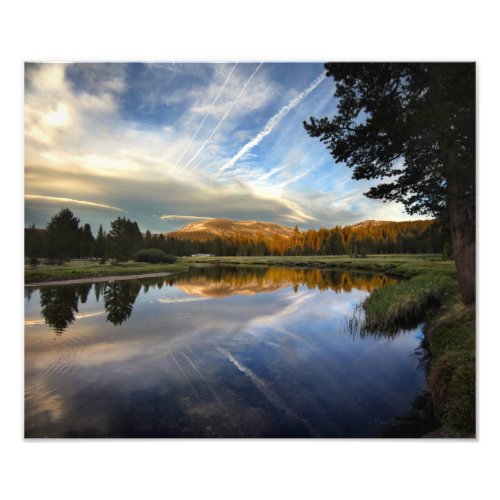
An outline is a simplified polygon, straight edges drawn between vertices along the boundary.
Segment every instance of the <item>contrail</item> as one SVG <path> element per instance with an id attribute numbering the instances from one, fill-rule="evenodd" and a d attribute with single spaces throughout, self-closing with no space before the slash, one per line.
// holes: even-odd
<path id="1" fill-rule="evenodd" d="M 286 166 L 286 165 L 279 167 L 273 169 L 265 174 L 262 175 L 257 178 L 256 178 L 254 182 L 259 182 L 264 180 L 270 177 L 280 171 L 287 167 Z"/>
<path id="2" fill-rule="evenodd" d="M 203 150 L 213 137 L 218 130 L 225 119 L 229 114 L 243 93 L 262 65 L 260 62 L 257 67 L 246 82 L 241 90 L 229 108 L 220 120 L 208 138 L 200 148 L 184 167 L 185 168 L 189 166 L 198 156 Z"/>
<path id="3" fill-rule="evenodd" d="M 217 401 L 223 406 L 224 406 L 222 402 L 219 398 L 217 394 L 209 383 L 205 377 L 199 370 L 194 362 L 193 362 L 182 350 L 180 354 L 181 354 L 191 366 L 193 369 L 200 377 L 205 383 L 209 390 Z"/>
<path id="4" fill-rule="evenodd" d="M 299 174 L 275 186 L 277 188 L 281 188 L 285 187 L 285 186 L 297 181 L 306 176 L 311 172 L 311 168 Z"/>
<path id="5" fill-rule="evenodd" d="M 311 426 L 307 420 L 298 415 L 282 401 L 276 393 L 267 387 L 266 383 L 249 368 L 243 365 L 235 359 L 233 355 L 228 351 L 219 347 L 218 348 L 219 352 L 226 356 L 229 361 L 241 372 L 250 378 L 252 382 L 262 394 L 269 403 L 275 408 L 284 412 L 291 420 L 300 422 L 308 429 L 312 436 L 318 437 L 318 432 Z"/>
<path id="6" fill-rule="evenodd" d="M 294 108 L 326 78 L 326 77 L 323 73 L 313 81 L 310 86 L 293 98 L 288 104 L 284 106 L 274 115 L 267 122 L 263 130 L 256 135 L 253 139 L 246 144 L 228 161 L 220 168 L 220 172 L 227 170 L 229 168 L 233 167 L 236 162 L 247 153 L 256 146 L 266 137 L 288 112 Z"/>
<path id="7" fill-rule="evenodd" d="M 212 103 L 209 110 L 207 111 L 205 115 L 191 139 L 189 143 L 184 150 L 176 162 L 174 168 L 176 167 L 190 147 L 203 125 L 221 95 L 225 87 L 233 73 L 238 63 L 235 63 L 233 67 L 226 78 L 218 93 L 216 97 Z"/>
<path id="8" fill-rule="evenodd" d="M 170 350 L 169 353 L 173 359 L 175 363 L 183 375 L 184 377 L 191 387 L 197 398 L 200 403 L 201 403 L 201 399 L 197 391 L 189 378 L 184 370 L 178 362 L 174 355 Z"/>

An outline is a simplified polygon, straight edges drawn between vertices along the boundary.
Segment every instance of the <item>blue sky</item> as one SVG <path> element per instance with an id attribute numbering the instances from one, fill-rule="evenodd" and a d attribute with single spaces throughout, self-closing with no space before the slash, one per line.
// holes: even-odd
<path id="1" fill-rule="evenodd" d="M 255 63 L 90 64 L 26 64 L 25 114 L 25 222 L 42 228 L 59 208 L 67 206 L 96 232 L 99 224 L 106 228 L 117 216 L 125 216 L 137 221 L 143 231 L 168 232 L 203 218 L 223 218 L 269 221 L 305 229 L 351 224 L 367 219 L 409 220 L 400 205 L 367 199 L 362 193 L 372 184 L 365 181 L 354 181 L 348 168 L 334 161 L 323 144 L 307 135 L 301 123 L 311 116 L 333 116 L 336 106 L 333 80 L 324 78 L 323 64 L 318 63 Z"/>

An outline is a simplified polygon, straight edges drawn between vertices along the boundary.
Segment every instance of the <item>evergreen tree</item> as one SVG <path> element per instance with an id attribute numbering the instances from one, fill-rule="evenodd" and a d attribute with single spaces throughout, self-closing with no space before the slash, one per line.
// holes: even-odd
<path id="1" fill-rule="evenodd" d="M 106 244 L 106 236 L 104 231 L 103 230 L 102 225 L 100 225 L 99 228 L 95 243 L 95 249 L 94 251 L 95 257 L 99 258 L 103 258 L 105 256 Z"/>
<path id="2" fill-rule="evenodd" d="M 147 230 L 145 234 L 144 241 L 144 248 L 148 248 L 146 249 L 152 248 L 152 235 L 150 231 L 151 230 Z"/>
<path id="3" fill-rule="evenodd" d="M 70 257 L 77 257 L 80 250 L 80 230 L 79 226 L 80 220 L 67 208 L 62 208 L 56 215 L 52 217 L 50 221 L 47 225 L 48 247 L 49 256 L 52 258 L 62 259 Z"/>
<path id="4" fill-rule="evenodd" d="M 338 230 L 334 230 L 331 239 L 332 254 L 335 255 L 343 255 L 345 252 L 342 235 L 340 231 Z"/>
<path id="5" fill-rule="evenodd" d="M 142 236 L 137 223 L 125 218 L 120 218 L 120 217 L 111 223 L 111 229 L 107 236 L 108 248 L 110 256 L 123 261 L 131 258 L 134 253 L 142 247 Z"/>
<path id="6" fill-rule="evenodd" d="M 92 233 L 90 225 L 86 223 L 83 228 L 81 232 L 81 249 L 80 253 L 81 257 L 90 257 L 94 252 L 95 240 Z"/>
<path id="7" fill-rule="evenodd" d="M 327 63 L 325 73 L 336 81 L 337 113 L 333 118 L 311 119 L 303 124 L 311 136 L 320 138 L 326 145 L 337 162 L 344 162 L 352 169 L 354 179 L 378 179 L 389 178 L 389 182 L 374 186 L 366 193 L 368 197 L 401 202 L 409 213 L 431 214 L 449 223 L 458 279 L 464 303 L 473 303 L 475 298 L 475 63 Z M 397 246 L 394 236 L 391 244 Z"/>
<path id="8" fill-rule="evenodd" d="M 47 252 L 46 229 L 37 229 L 34 224 L 30 227 L 25 229 L 25 256 L 27 257 L 34 258 L 46 256 Z"/>

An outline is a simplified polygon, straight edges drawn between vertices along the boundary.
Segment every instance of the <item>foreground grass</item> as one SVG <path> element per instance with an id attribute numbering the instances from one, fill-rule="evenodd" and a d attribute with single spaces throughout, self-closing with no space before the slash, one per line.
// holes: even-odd
<path id="1" fill-rule="evenodd" d="M 425 273 L 413 277 L 407 281 L 402 281 L 395 285 L 375 290 L 364 303 L 365 315 L 365 322 L 364 326 L 367 330 L 377 332 L 393 332 L 422 319 L 429 309 L 449 301 L 451 297 L 456 297 L 458 293 L 457 281 L 447 274 L 433 273 Z"/>
<path id="2" fill-rule="evenodd" d="M 85 278 L 132 275 L 165 272 L 176 272 L 183 271 L 188 269 L 188 265 L 182 262 L 171 264 L 155 264 L 141 263 L 129 261 L 114 266 L 110 263 L 102 264 L 94 260 L 85 260 L 73 260 L 62 265 L 48 265 L 44 264 L 34 267 L 27 265 L 25 267 L 25 283 L 45 282 Z"/>
<path id="3" fill-rule="evenodd" d="M 476 376 L 475 306 L 464 307 L 461 303 L 457 303 L 443 307 L 427 325 L 425 330 L 428 347 L 432 357 L 429 375 L 429 387 L 438 418 L 450 435 L 470 437 L 475 436 L 476 417 Z"/>

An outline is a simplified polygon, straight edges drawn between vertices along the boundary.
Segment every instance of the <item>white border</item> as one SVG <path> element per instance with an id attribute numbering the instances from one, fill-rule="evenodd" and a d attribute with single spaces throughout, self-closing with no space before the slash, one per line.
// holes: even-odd
<path id="1" fill-rule="evenodd" d="M 492 252 L 497 251 L 498 155 L 496 150 L 498 123 L 498 18 L 491 2 L 437 1 L 341 1 L 276 2 L 256 0 L 245 2 L 208 0 L 204 2 L 105 1 L 47 1 L 13 1 L 3 5 L 1 37 L 2 57 L 1 97 L 3 217 L 2 261 L 7 272 L 0 302 L 7 325 L 2 330 L 2 357 L 0 379 L 2 385 L 0 491 L 4 498 L 158 498 L 329 498 L 335 496 L 342 498 L 465 498 L 494 496 L 498 461 L 495 447 L 499 445 L 497 366 L 499 330 L 494 312 L 497 307 L 492 277 L 497 273 Z M 335 60 L 474 60 L 478 62 L 479 98 L 479 164 L 480 362 L 479 442 L 323 440 L 319 441 L 193 441 L 144 441 L 24 442 L 22 438 L 23 406 L 22 282 L 23 192 L 22 148 L 23 61 L 258 61 L 320 61 Z"/>

